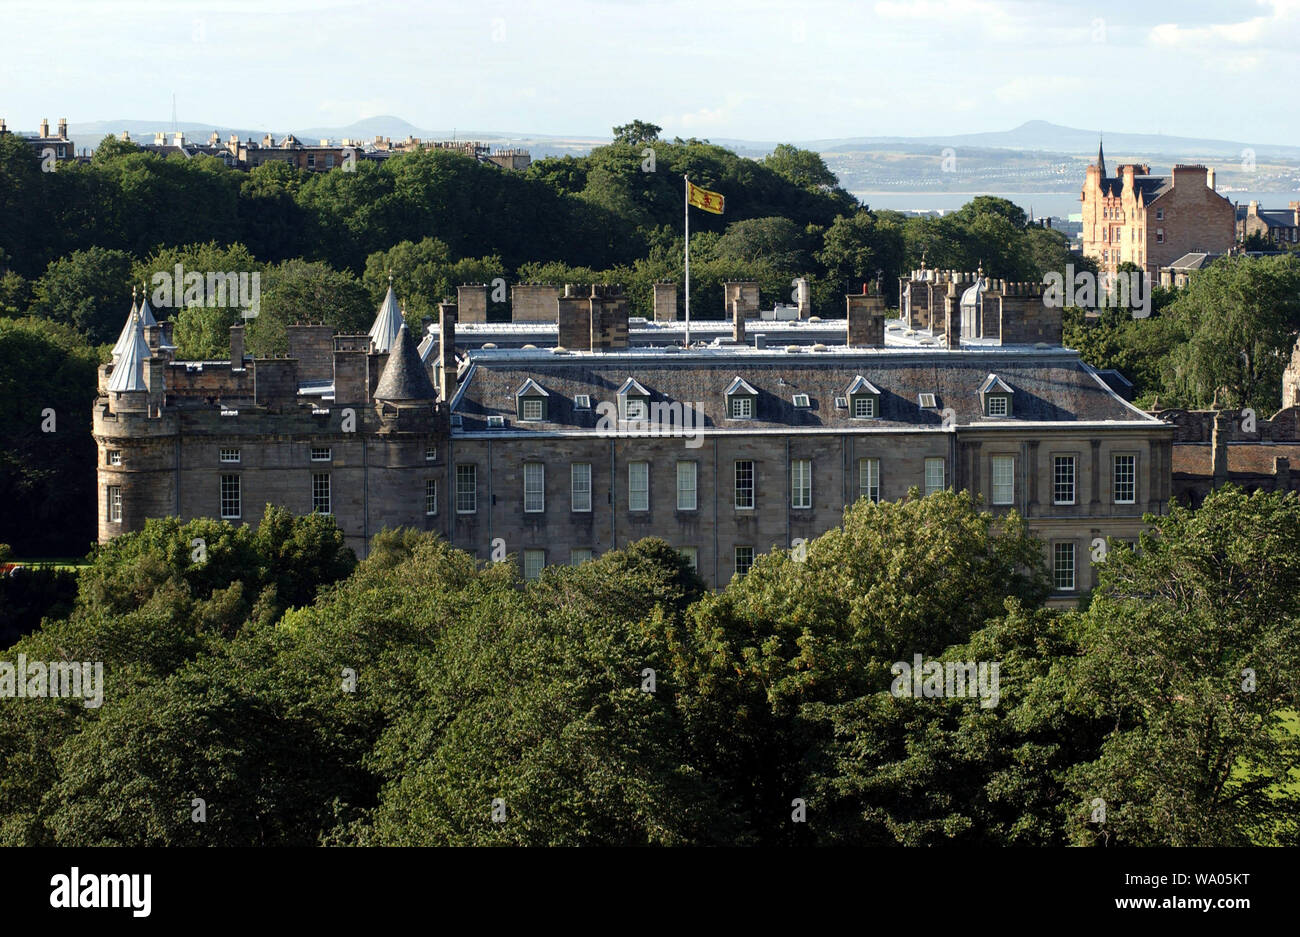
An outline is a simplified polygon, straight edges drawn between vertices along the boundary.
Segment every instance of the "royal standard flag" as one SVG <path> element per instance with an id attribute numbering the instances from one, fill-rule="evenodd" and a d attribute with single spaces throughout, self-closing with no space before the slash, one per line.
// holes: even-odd
<path id="1" fill-rule="evenodd" d="M 714 214 L 723 214 L 725 200 L 723 195 L 702 188 L 695 185 L 687 180 L 688 192 L 688 204 Z"/>

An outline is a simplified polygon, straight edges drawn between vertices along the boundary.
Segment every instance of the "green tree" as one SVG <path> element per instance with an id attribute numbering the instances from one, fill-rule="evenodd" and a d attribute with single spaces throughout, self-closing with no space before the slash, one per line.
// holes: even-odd
<path id="1" fill-rule="evenodd" d="M 131 304 L 132 258 L 123 251 L 92 247 L 82 251 L 76 251 L 51 263 L 43 275 L 33 286 L 31 309 L 32 314 L 71 326 L 81 331 L 92 345 L 114 342 L 122 328 Z"/>
<path id="2" fill-rule="evenodd" d="M 1146 518 L 1154 529 L 1142 536 L 1137 550 L 1114 545 L 1101 568 L 1100 581 L 1082 623 L 1082 652 L 1071 679 L 1073 705 L 1110 726 L 1097 760 L 1078 766 L 1069 778 L 1071 836 L 1076 842 L 1118 845 L 1245 845 L 1252 842 L 1295 845 L 1300 839 L 1300 737 L 1285 724 L 1300 703 L 1300 594 L 1294 586 L 1300 574 L 1300 501 L 1292 494 L 1258 492 L 1249 496 L 1231 487 L 1212 493 L 1195 512 L 1175 506 L 1167 516 Z M 1093 822 L 1098 798 L 1105 804 L 1105 822 Z"/>
<path id="3" fill-rule="evenodd" d="M 824 187 L 838 187 L 838 178 L 826 165 L 820 154 L 814 151 L 801 149 L 789 144 L 776 145 L 774 150 L 763 159 L 762 163 L 782 177 L 802 188 L 815 190 Z"/>
<path id="4" fill-rule="evenodd" d="M 652 123 L 639 120 L 635 120 L 627 124 L 613 127 L 614 142 L 632 145 L 637 145 L 657 142 L 662 128 Z"/>

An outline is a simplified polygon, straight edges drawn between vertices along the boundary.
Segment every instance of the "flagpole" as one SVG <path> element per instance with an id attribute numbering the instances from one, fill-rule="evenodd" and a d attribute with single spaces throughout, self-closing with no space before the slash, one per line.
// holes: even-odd
<path id="1" fill-rule="evenodd" d="M 684 186 L 685 239 L 685 347 L 690 348 L 690 286 L 689 253 L 689 177 L 684 174 Z"/>

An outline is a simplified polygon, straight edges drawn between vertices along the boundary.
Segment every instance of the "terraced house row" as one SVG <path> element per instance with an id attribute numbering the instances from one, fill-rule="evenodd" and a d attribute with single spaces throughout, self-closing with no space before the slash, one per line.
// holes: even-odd
<path id="1" fill-rule="evenodd" d="M 290 326 L 290 357 L 249 360 L 237 325 L 229 361 L 173 361 L 167 330 L 146 307 L 132 311 L 110 365 L 103 366 L 93 424 L 100 454 L 100 539 L 106 540 L 161 514 L 255 522 L 266 502 L 333 515 L 360 556 L 370 537 L 387 526 L 428 529 L 487 561 L 506 551 L 531 578 L 547 565 L 575 563 L 649 535 L 661 537 L 681 550 L 714 588 L 747 571 L 757 555 L 830 530 L 856 499 L 891 500 L 952 487 L 974 491 L 996 512 L 1019 511 L 1043 541 L 1059 601 L 1068 601 L 1093 584 L 1092 547 L 1097 538 L 1136 539 L 1144 512 L 1164 513 L 1170 500 L 1172 427 L 1132 406 L 1096 371 L 1060 343 L 1060 312 L 1044 305 L 1040 286 L 919 272 L 904 318 L 893 318 L 875 288 L 846 297 L 846 318 L 808 323 L 762 321 L 755 304 L 731 303 L 727 335 L 711 322 L 706 341 L 684 347 L 684 322 L 629 323 L 627 300 L 616 287 L 571 288 L 556 299 L 553 326 L 528 324 L 554 340 L 507 349 L 484 339 L 497 325 L 457 325 L 457 306 L 445 302 L 424 337 L 410 333 L 390 287 L 368 335 L 337 335 L 323 325 Z M 782 332 L 801 328 L 821 340 L 781 342 Z"/>

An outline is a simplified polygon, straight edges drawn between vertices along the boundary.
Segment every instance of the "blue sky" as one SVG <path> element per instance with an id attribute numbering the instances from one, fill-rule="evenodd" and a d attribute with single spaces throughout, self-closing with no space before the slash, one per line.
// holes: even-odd
<path id="1" fill-rule="evenodd" d="M 34 129 L 41 118 L 169 120 L 173 92 L 181 120 L 265 130 L 344 125 L 361 118 L 392 113 L 422 128 L 597 135 L 633 118 L 653 120 L 671 136 L 790 140 L 885 134 L 926 135 L 1006 129 L 1033 118 L 1081 127 L 1300 145 L 1293 84 L 1300 73 L 1300 0 L 1070 3 L 1057 0 L 904 0 L 744 2 L 737 0 L 573 0 L 460 2 L 313 0 L 0 0 L 0 113 L 14 129 Z"/>

